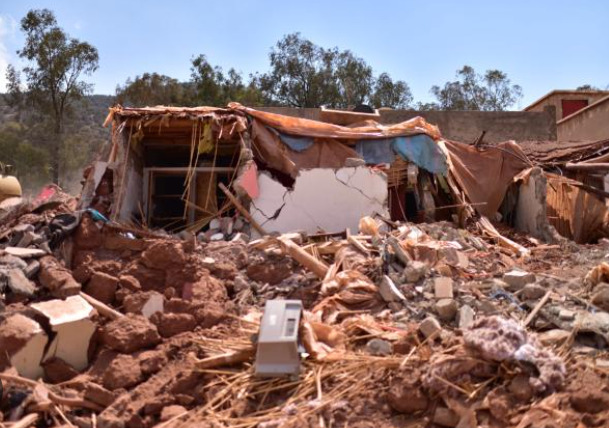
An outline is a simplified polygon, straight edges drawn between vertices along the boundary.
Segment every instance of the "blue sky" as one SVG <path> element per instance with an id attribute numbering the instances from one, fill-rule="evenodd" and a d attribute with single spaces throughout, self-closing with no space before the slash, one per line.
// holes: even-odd
<path id="1" fill-rule="evenodd" d="M 416 101 L 431 101 L 430 87 L 454 78 L 455 71 L 466 63 L 479 71 L 495 68 L 505 71 L 512 80 L 523 87 L 524 97 L 517 108 L 522 108 L 553 89 L 569 89 L 587 83 L 604 88 L 609 85 L 609 1 L 516 0 L 504 1 L 358 1 L 303 0 L 298 1 L 230 0 L 215 1 L 155 0 L 142 1 L 126 0 L 0 0 L 0 92 L 5 88 L 4 71 L 7 63 L 19 63 L 15 52 L 23 43 L 18 21 L 32 8 L 48 8 L 54 11 L 61 26 L 72 36 L 89 42 L 99 49 L 101 67 L 89 80 L 94 83 L 96 93 L 113 94 L 117 84 L 144 72 L 157 72 L 181 79 L 189 79 L 190 58 L 200 53 L 206 54 L 210 62 L 226 69 L 232 66 L 246 74 L 267 69 L 269 48 L 286 33 L 299 31 L 305 37 L 322 46 L 349 49 L 367 61 L 377 73 L 386 71 L 395 79 L 405 80 L 410 86 Z"/>

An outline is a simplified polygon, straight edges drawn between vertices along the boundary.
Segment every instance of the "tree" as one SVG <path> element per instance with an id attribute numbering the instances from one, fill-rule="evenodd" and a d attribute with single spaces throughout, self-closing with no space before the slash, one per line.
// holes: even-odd
<path id="1" fill-rule="evenodd" d="M 515 104 L 522 96 L 522 88 L 518 85 L 512 85 L 506 73 L 499 70 L 489 70 L 483 75 L 477 74 L 473 68 L 467 65 L 457 72 L 457 80 L 445 83 L 444 87 L 432 86 L 431 93 L 437 98 L 437 107 L 442 110 L 470 110 L 503 111 Z"/>
<path id="2" fill-rule="evenodd" d="M 589 84 L 585 84 L 576 88 L 577 91 L 599 91 L 600 89 L 600 88 L 593 86 Z"/>
<path id="3" fill-rule="evenodd" d="M 136 76 L 133 80 L 129 78 L 123 86 L 117 86 L 116 91 L 116 100 L 120 105 L 139 106 L 147 106 L 166 105 L 173 106 L 177 105 L 188 106 L 194 102 L 194 91 L 191 84 L 180 82 L 176 79 L 156 73 L 145 73 L 140 76 Z"/>
<path id="4" fill-rule="evenodd" d="M 96 48 L 89 44 L 70 37 L 59 27 L 53 13 L 47 9 L 41 10 L 31 10 L 21 21 L 21 30 L 25 33 L 26 39 L 23 49 L 17 52 L 20 57 L 28 61 L 29 65 L 22 70 L 26 80 L 26 86 L 21 103 L 33 107 L 42 118 L 49 120 L 52 130 L 52 137 L 49 142 L 48 150 L 51 156 L 52 181 L 59 184 L 61 147 L 66 118 L 74 101 L 79 99 L 91 91 L 92 86 L 80 80 L 82 75 L 91 75 L 98 67 L 98 53 Z M 9 98 L 18 99 L 21 85 L 19 74 L 11 66 L 7 73 Z"/>
<path id="5" fill-rule="evenodd" d="M 201 54 L 192 60 L 191 75 L 191 81 L 195 101 L 198 105 L 215 106 L 223 107 L 232 101 L 254 106 L 262 104 L 262 96 L 256 85 L 253 76 L 249 83 L 245 84 L 240 73 L 232 68 L 225 74 L 220 66 L 212 66 L 208 61 L 205 55 Z"/>
<path id="6" fill-rule="evenodd" d="M 394 82 L 390 76 L 386 73 L 382 73 L 377 79 L 374 92 L 372 99 L 373 104 L 378 107 L 387 107 L 404 109 L 410 107 L 413 99 L 410 89 L 404 81 L 398 81 Z"/>

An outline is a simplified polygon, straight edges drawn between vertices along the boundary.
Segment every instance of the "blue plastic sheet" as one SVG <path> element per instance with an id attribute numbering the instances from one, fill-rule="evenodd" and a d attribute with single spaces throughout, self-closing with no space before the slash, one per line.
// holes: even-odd
<path id="1" fill-rule="evenodd" d="M 418 134 L 418 135 L 399 137 L 395 138 L 392 145 L 394 151 L 404 159 L 413 162 L 418 166 L 434 174 L 439 174 L 446 175 L 447 169 L 447 160 L 445 155 L 436 142 L 432 138 L 425 134 Z"/>
<path id="2" fill-rule="evenodd" d="M 297 152 L 301 152 L 307 149 L 314 143 L 313 138 L 309 137 L 297 137 L 281 133 L 278 134 L 282 142 L 288 146 L 291 149 Z"/>
<path id="3" fill-rule="evenodd" d="M 356 143 L 355 150 L 368 164 L 392 163 L 395 159 L 396 154 L 407 160 L 432 173 L 445 175 L 447 171 L 447 161 L 444 153 L 433 139 L 425 134 L 418 134 L 418 135 L 398 137 L 394 138 L 375 140 L 361 140 Z"/>
<path id="4" fill-rule="evenodd" d="M 368 164 L 373 164 L 392 163 L 395 159 L 395 153 L 392 147 L 394 140 L 395 139 L 391 138 L 390 139 L 374 140 L 360 140 L 356 143 L 355 150 Z"/>

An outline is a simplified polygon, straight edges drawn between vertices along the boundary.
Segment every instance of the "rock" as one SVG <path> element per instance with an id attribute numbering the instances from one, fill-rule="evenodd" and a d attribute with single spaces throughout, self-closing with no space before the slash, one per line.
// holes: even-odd
<path id="1" fill-rule="evenodd" d="M 423 335 L 427 338 L 431 337 L 430 336 L 438 334 L 442 329 L 438 320 L 430 316 L 423 320 L 419 325 L 419 329 Z"/>
<path id="2" fill-rule="evenodd" d="M 421 388 L 405 379 L 403 382 L 400 378 L 400 381 L 396 382 L 391 386 L 387 395 L 387 400 L 390 407 L 396 411 L 403 413 L 410 414 L 426 410 L 429 404 L 429 400 Z"/>
<path id="3" fill-rule="evenodd" d="M 148 291 L 146 292 L 136 292 L 131 294 L 127 294 L 123 300 L 123 305 L 125 313 L 131 313 L 140 314 L 150 319 L 153 314 L 164 311 L 164 296 L 158 292 L 154 291 Z"/>
<path id="4" fill-rule="evenodd" d="M 170 420 L 174 418 L 187 412 L 187 409 L 182 406 L 178 405 L 172 405 L 166 406 L 162 409 L 159 419 L 160 422 L 165 422 Z"/>
<path id="5" fill-rule="evenodd" d="M 389 276 L 384 275 L 380 283 L 379 288 L 379 292 L 382 298 L 387 302 L 392 302 L 401 301 L 405 300 L 405 297 L 395 285 L 395 284 Z"/>
<path id="6" fill-rule="evenodd" d="M 8 286 L 14 294 L 28 297 L 32 297 L 36 291 L 36 287 L 34 283 L 27 278 L 21 269 L 17 268 L 12 268 L 7 271 Z"/>
<path id="7" fill-rule="evenodd" d="M 163 351 L 155 350 L 141 352 L 138 358 L 140 367 L 143 374 L 148 375 L 156 373 L 162 369 L 167 363 L 168 359 L 166 355 Z"/>
<path id="8" fill-rule="evenodd" d="M 186 256 L 182 248 L 181 244 L 173 241 L 157 241 L 148 247 L 142 254 L 142 263 L 148 268 L 153 269 L 164 270 L 174 268 L 178 268 L 184 265 L 186 261 Z"/>
<path id="9" fill-rule="evenodd" d="M 515 396 L 515 398 L 522 402 L 529 402 L 533 396 L 534 392 L 531 386 L 529 376 L 523 374 L 519 374 L 514 377 L 510 383 L 508 387 L 509 391 Z"/>
<path id="10" fill-rule="evenodd" d="M 238 293 L 244 290 L 246 290 L 250 289 L 250 283 L 243 276 L 239 274 L 235 278 L 233 282 L 233 289 L 235 293 Z"/>
<path id="11" fill-rule="evenodd" d="M 13 256 L 9 254 L 5 254 L 1 256 L 0 257 L 0 266 L 14 268 L 22 269 L 22 270 L 26 268 L 28 264 L 22 259 L 18 257 Z"/>
<path id="12" fill-rule="evenodd" d="M 466 329 L 471 327 L 474 323 L 475 313 L 471 306 L 467 305 L 463 305 L 459 310 L 457 319 L 458 323 L 460 329 Z"/>
<path id="13" fill-rule="evenodd" d="M 96 325 L 91 319 L 96 312 L 90 304 L 80 296 L 71 296 L 63 300 L 52 300 L 33 304 L 29 307 L 46 318 L 52 330 L 55 334 L 44 359 L 53 357 L 60 358 L 77 370 L 84 370 L 88 365 L 88 351 L 91 339 L 96 329 Z"/>
<path id="14" fill-rule="evenodd" d="M 275 285 L 287 278 L 292 274 L 292 269 L 290 261 L 286 259 L 271 261 L 271 260 L 256 264 L 250 264 L 247 268 L 246 272 L 248 277 L 252 280 L 262 283 L 267 283 L 271 285 Z"/>
<path id="15" fill-rule="evenodd" d="M 508 290 L 513 291 L 517 291 L 522 289 L 528 284 L 535 282 L 536 279 L 534 274 L 525 271 L 519 270 L 514 269 L 504 274 L 503 279 L 508 285 Z"/>
<path id="16" fill-rule="evenodd" d="M 557 329 L 553 329 L 541 333 L 537 336 L 541 344 L 545 346 L 557 346 L 563 344 L 572 334 L 568 331 Z"/>
<path id="17" fill-rule="evenodd" d="M 446 321 L 450 321 L 454 319 L 457 313 L 458 307 L 456 301 L 453 299 L 440 299 L 435 305 L 435 310 L 438 315 L 442 320 Z"/>
<path id="18" fill-rule="evenodd" d="M 125 316 L 112 321 L 104 326 L 102 333 L 102 342 L 107 346 L 112 349 L 122 353 L 132 353 L 138 350 L 156 345 L 162 340 L 155 325 L 143 316 L 129 314 Z"/>
<path id="19" fill-rule="evenodd" d="M 450 409 L 443 407 L 436 407 L 433 417 L 433 423 L 439 425 L 446 427 L 456 427 L 459 422 L 460 418 L 455 412 Z"/>
<path id="20" fill-rule="evenodd" d="M 609 407 L 609 393 L 591 388 L 590 389 L 577 391 L 573 392 L 569 397 L 572 407 L 579 412 L 595 414 L 605 410 Z"/>
<path id="21" fill-rule="evenodd" d="M 116 398 L 116 394 L 93 382 L 87 382 L 85 387 L 84 398 L 95 403 L 99 404 L 104 407 L 106 407 L 112 404 Z"/>
<path id="22" fill-rule="evenodd" d="M 142 288 L 140 283 L 138 279 L 133 276 L 129 275 L 121 275 L 119 278 L 119 283 L 120 287 L 128 290 L 134 292 L 141 291 Z"/>
<path id="23" fill-rule="evenodd" d="M 110 304 L 114 301 L 119 281 L 116 277 L 100 272 L 94 272 L 84 290 L 90 296 L 106 304 Z"/>
<path id="24" fill-rule="evenodd" d="M 45 377 L 47 381 L 53 384 L 59 383 L 67 381 L 76 377 L 79 373 L 76 369 L 62 359 L 60 358 L 54 357 L 46 360 L 42 363 L 45 373 Z"/>
<path id="25" fill-rule="evenodd" d="M 537 300 L 543 297 L 547 291 L 546 288 L 539 285 L 535 283 L 525 285 L 521 292 L 522 297 L 527 300 Z"/>
<path id="26" fill-rule="evenodd" d="M 210 236 L 210 241 L 214 242 L 216 241 L 220 241 L 224 240 L 225 236 L 223 233 L 219 232 L 217 233 L 215 233 Z"/>
<path id="27" fill-rule="evenodd" d="M 139 365 L 136 359 L 130 355 L 117 355 L 112 361 L 102 377 L 102 383 L 104 387 L 111 391 L 122 388 L 129 388 L 137 384 L 143 380 L 143 376 Z"/>
<path id="28" fill-rule="evenodd" d="M 40 262 L 37 260 L 32 260 L 23 270 L 24 273 L 27 278 L 30 279 L 34 278 L 39 272 L 40 270 Z"/>
<path id="29" fill-rule="evenodd" d="M 366 350 L 367 350 L 369 354 L 377 356 L 385 356 L 389 355 L 393 353 L 392 344 L 388 341 L 377 338 L 374 338 L 367 342 L 366 346 Z"/>
<path id="30" fill-rule="evenodd" d="M 161 336 L 167 338 L 187 331 L 191 331 L 197 326 L 197 322 L 194 316 L 186 313 L 156 313 L 150 320 L 155 323 Z"/>
<path id="31" fill-rule="evenodd" d="M 566 321 L 571 321 L 575 319 L 575 312 L 570 310 L 565 309 L 561 309 L 558 315 L 559 319 Z"/>
<path id="32" fill-rule="evenodd" d="M 404 278 L 405 282 L 411 283 L 415 283 L 425 277 L 429 271 L 429 268 L 427 264 L 419 261 L 413 261 L 405 268 L 402 274 L 403 278 Z"/>
<path id="33" fill-rule="evenodd" d="M 453 282 L 452 278 L 448 277 L 438 277 L 433 279 L 433 287 L 436 300 L 437 299 L 453 299 Z"/>
<path id="34" fill-rule="evenodd" d="M 609 311 L 609 284 L 604 283 L 600 283 L 594 288 L 594 293 L 591 299 L 591 303 L 597 306 L 605 311 Z"/>
<path id="35" fill-rule="evenodd" d="M 55 297 L 62 298 L 78 294 L 80 291 L 81 287 L 79 283 L 75 281 L 70 271 L 64 267 L 52 256 L 41 258 L 40 262 L 41 264 L 38 278 L 42 286 L 50 290 Z"/>

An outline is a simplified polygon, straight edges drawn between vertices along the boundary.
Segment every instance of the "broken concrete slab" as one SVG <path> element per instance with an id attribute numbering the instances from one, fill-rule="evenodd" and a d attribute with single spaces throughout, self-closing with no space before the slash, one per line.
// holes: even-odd
<path id="1" fill-rule="evenodd" d="M 436 318 L 430 316 L 423 320 L 419 325 L 419 329 L 423 335 L 427 338 L 440 332 L 442 328 L 440 324 Z"/>
<path id="2" fill-rule="evenodd" d="M 3 250 L 8 254 L 16 257 L 25 258 L 34 258 L 41 257 L 48 253 L 45 251 L 40 249 L 28 248 L 11 247 L 7 247 Z"/>
<path id="3" fill-rule="evenodd" d="M 452 278 L 448 277 L 438 277 L 433 279 L 433 287 L 436 300 L 437 299 L 451 299 L 454 297 L 453 286 L 453 282 Z"/>
<path id="4" fill-rule="evenodd" d="M 456 301 L 454 299 L 447 298 L 441 299 L 435 304 L 435 308 L 436 312 L 440 318 L 445 321 L 450 321 L 455 318 L 456 314 L 457 314 L 458 308 Z"/>
<path id="5" fill-rule="evenodd" d="M 384 275 L 380 283 L 379 288 L 379 292 L 381 296 L 386 302 L 390 302 L 401 301 L 405 300 L 405 296 L 401 292 L 396 286 L 389 276 Z"/>
<path id="6" fill-rule="evenodd" d="M 473 325 L 474 321 L 475 313 L 472 307 L 468 305 L 463 305 L 459 310 L 457 320 L 459 328 L 463 330 L 469 328 Z"/>
<path id="7" fill-rule="evenodd" d="M 338 232 L 346 229 L 357 230 L 360 219 L 375 212 L 388 216 L 387 197 L 388 197 L 387 178 L 384 173 L 364 167 L 334 169 L 318 168 L 301 171 L 296 179 L 293 190 L 289 190 L 265 173 L 259 175 L 260 196 L 252 201 L 251 213 L 253 218 L 269 232 L 289 232 L 295 230 L 304 230 L 309 233 L 315 233 L 321 230 L 328 232 Z"/>
<path id="8" fill-rule="evenodd" d="M 34 283 L 27 278 L 22 270 L 17 268 L 13 268 L 8 270 L 7 275 L 8 282 L 8 286 L 12 292 L 18 295 L 29 297 L 31 297 L 35 294 L 37 289 Z"/>
<path id="9" fill-rule="evenodd" d="M 535 274 L 524 271 L 515 269 L 508 272 L 503 275 L 503 281 L 507 283 L 509 291 L 517 291 L 522 289 L 528 284 L 534 283 L 536 279 Z"/>
<path id="10" fill-rule="evenodd" d="M 0 363 L 6 355 L 11 365 L 16 368 L 20 375 L 30 379 L 37 379 L 43 376 L 44 373 L 41 364 L 45 348 L 48 342 L 47 335 L 39 324 L 35 321 L 21 314 L 16 314 L 9 317 L 0 324 L 0 348 L 4 355 L 0 356 Z"/>
<path id="11" fill-rule="evenodd" d="M 88 349 L 91 338 L 96 328 L 96 324 L 90 319 L 95 313 L 95 309 L 85 300 L 79 296 L 71 296 L 63 300 L 52 300 L 45 302 L 30 304 L 31 308 L 43 316 L 47 318 L 52 329 L 56 334 L 45 355 L 45 360 L 55 357 L 60 358 L 77 370 L 84 370 L 88 364 Z"/>

